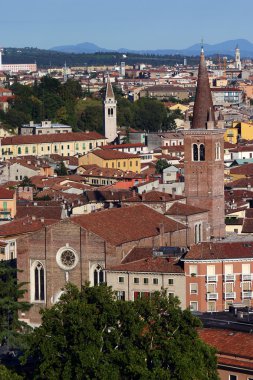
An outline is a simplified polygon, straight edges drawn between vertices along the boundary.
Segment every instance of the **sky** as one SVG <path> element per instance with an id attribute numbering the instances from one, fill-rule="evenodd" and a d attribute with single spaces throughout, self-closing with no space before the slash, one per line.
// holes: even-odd
<path id="1" fill-rule="evenodd" d="M 13 0 L 9 3 L 5 1 L 1 4 L 0 41 L 0 47 L 35 47 L 46 49 L 61 45 L 73 45 L 85 42 L 91 42 L 101 47 L 112 49 L 124 48 L 135 49 L 163 49 L 170 48 L 177 49 L 186 48 L 201 41 L 212 44 L 232 39 L 244 38 L 253 43 L 252 26 L 253 0 L 247 0 L 97 0 Z"/>

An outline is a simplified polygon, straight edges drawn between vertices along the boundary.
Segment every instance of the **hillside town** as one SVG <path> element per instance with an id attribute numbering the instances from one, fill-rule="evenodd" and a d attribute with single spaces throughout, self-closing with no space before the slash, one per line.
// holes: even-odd
<path id="1" fill-rule="evenodd" d="M 182 309 L 188 309 L 202 320 L 204 328 L 200 330 L 200 337 L 217 350 L 218 370 L 221 379 L 248 380 L 253 379 L 253 350 L 251 334 L 253 327 L 253 199 L 253 65 L 251 60 L 240 59 L 240 46 L 235 46 L 234 58 L 220 57 L 215 60 L 205 58 L 204 49 L 202 45 L 198 66 L 188 66 L 186 57 L 183 65 L 154 67 L 141 64 L 132 68 L 125 62 L 109 67 L 69 67 L 42 69 L 35 64 L 3 64 L 0 52 L 0 107 L 3 115 L 12 109 L 18 96 L 12 85 L 34 86 L 46 77 L 53 78 L 61 84 L 76 81 L 80 84 L 84 103 L 93 98 L 103 106 L 103 124 L 100 131 L 87 128 L 77 130 L 72 126 L 55 119 L 30 120 L 12 128 L 6 127 L 3 116 L 0 126 L 0 256 L 3 261 L 16 261 L 19 282 L 27 285 L 24 300 L 33 306 L 19 314 L 19 320 L 27 323 L 34 328 L 42 323 L 40 310 L 53 307 L 62 297 L 66 284 L 71 283 L 80 288 L 86 284 L 97 286 L 105 283 L 112 288 L 118 300 L 129 301 L 153 297 L 156 292 L 164 290 L 169 298 L 178 297 Z M 119 108 L 117 94 L 119 90 L 123 99 L 133 103 L 153 99 L 163 104 L 167 114 L 174 116 L 170 124 L 142 127 L 120 124 L 118 117 Z"/>

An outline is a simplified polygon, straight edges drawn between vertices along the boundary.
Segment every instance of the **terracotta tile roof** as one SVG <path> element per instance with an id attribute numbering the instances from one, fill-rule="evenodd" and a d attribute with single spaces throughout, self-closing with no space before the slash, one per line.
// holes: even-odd
<path id="1" fill-rule="evenodd" d="M 16 220 L 14 220 L 8 223 L 1 225 L 0 232 L 0 236 L 3 237 L 20 235 L 22 234 L 34 232 L 38 230 L 47 225 L 50 225 L 57 222 L 56 218 L 52 220 L 45 219 L 44 221 L 38 220 L 34 220 L 33 221 L 31 217 L 24 217 L 24 218 Z"/>
<path id="2" fill-rule="evenodd" d="M 241 166 L 231 168 L 230 170 L 230 174 L 239 174 L 247 176 L 253 176 L 253 163 L 248 163 L 250 164 L 239 165 Z"/>
<path id="3" fill-rule="evenodd" d="M 253 187 L 253 177 L 248 177 L 250 178 L 242 178 L 231 182 L 226 184 L 226 188 L 230 188 L 230 187 L 234 189 L 235 188 L 241 188 L 241 189 L 245 188 L 245 189 Z"/>
<path id="4" fill-rule="evenodd" d="M 152 257 L 153 253 L 153 248 L 151 247 L 134 247 L 124 258 L 121 263 L 124 264 Z"/>
<path id="5" fill-rule="evenodd" d="M 206 242 L 200 243 L 191 247 L 189 251 L 185 256 L 183 260 L 221 260 L 232 259 L 241 258 L 239 259 L 248 258 L 253 258 L 253 238 L 251 242 Z"/>
<path id="6" fill-rule="evenodd" d="M 97 202 L 116 201 L 120 201 L 131 196 L 132 192 L 128 190 L 115 189 L 113 190 L 103 190 L 99 189 L 93 190 L 89 190 L 85 192 L 85 197 L 87 200 L 87 202 Z"/>
<path id="7" fill-rule="evenodd" d="M 224 141 L 224 149 L 230 149 L 235 147 L 236 145 L 226 141 Z"/>
<path id="8" fill-rule="evenodd" d="M 104 144 L 103 149 L 118 149 L 135 148 L 144 147 L 146 146 L 142 143 L 125 143 L 127 144 L 121 144 L 109 145 L 105 145 Z"/>
<path id="9" fill-rule="evenodd" d="M 243 224 L 242 233 L 253 233 L 253 218 L 245 218 Z"/>
<path id="10" fill-rule="evenodd" d="M 235 200 L 249 199 L 253 199 L 253 191 L 245 190 L 238 190 L 235 189 L 231 190 L 225 190 L 224 193 L 225 197 L 225 201 L 227 202 Z"/>
<path id="11" fill-rule="evenodd" d="M 159 273 L 184 273 L 183 267 L 178 264 L 178 259 L 174 259 L 162 257 L 151 257 L 140 260 L 119 265 L 113 266 L 106 269 L 112 271 L 120 271 L 139 272 L 148 273 L 146 272 Z"/>
<path id="12" fill-rule="evenodd" d="M 128 202 L 148 202 L 171 202 L 176 200 L 185 199 L 185 197 L 180 195 L 174 195 L 174 196 L 168 193 L 158 191 L 154 190 L 146 193 L 138 194 L 138 193 L 134 196 L 125 200 Z M 140 184 L 140 186 L 142 185 L 144 184 Z M 154 182 L 152 181 L 151 181 L 149 182 Z"/>
<path id="13" fill-rule="evenodd" d="M 21 135 L 9 137 L 4 137 L 1 141 L 1 145 L 7 145 L 28 144 L 51 143 L 57 142 L 80 141 L 87 141 L 92 140 L 105 139 L 105 137 L 96 132 L 71 132 L 67 133 L 46 134 L 36 135 L 27 135 L 29 136 Z"/>
<path id="14" fill-rule="evenodd" d="M 145 177 L 144 175 L 135 173 L 136 172 L 128 171 L 124 171 L 119 169 L 107 168 L 93 167 L 89 169 L 88 169 L 82 173 L 83 178 L 84 177 L 96 177 L 116 178 L 122 178 L 120 179 L 129 178 L 129 179 L 136 178 L 141 178 Z"/>
<path id="15" fill-rule="evenodd" d="M 72 218 L 73 221 L 89 231 L 93 232 L 107 241 L 116 246 L 127 242 L 140 240 L 146 238 L 159 235 L 159 225 L 163 224 L 165 233 L 185 229 L 185 226 L 170 219 L 144 205 L 135 206 L 111 209 L 87 215 L 78 216 Z"/>
<path id="16" fill-rule="evenodd" d="M 116 150 L 99 149 L 92 151 L 92 155 L 93 154 L 105 160 L 124 159 L 130 159 L 139 158 L 139 156 L 135 154 L 132 154 L 118 151 Z"/>
<path id="17" fill-rule="evenodd" d="M 29 204 L 28 204 L 24 206 L 17 205 L 17 213 L 15 217 L 15 219 L 19 219 L 28 216 L 32 217 L 33 216 L 37 218 L 42 218 L 40 217 L 47 219 L 61 219 L 62 210 L 62 206 L 61 205 L 55 206 L 37 206 Z"/>
<path id="18" fill-rule="evenodd" d="M 235 148 L 231 149 L 230 148 L 230 152 L 252 152 L 253 150 L 253 145 L 245 145 L 243 146 L 236 146 Z"/>
<path id="19" fill-rule="evenodd" d="M 247 367 L 249 363 L 253 368 L 253 343 L 252 334 L 248 333 L 241 332 L 228 330 L 208 328 L 198 330 L 199 335 L 205 342 L 214 347 L 215 347 L 218 352 L 218 355 L 224 355 L 231 356 L 231 358 L 226 358 L 230 360 L 232 359 L 236 360 L 245 359 L 250 359 L 251 363 L 244 361 L 244 366 Z M 225 363 L 223 358 L 217 358 Z"/>
<path id="20" fill-rule="evenodd" d="M 15 192 L 15 190 L 9 190 L 5 188 L 0 188 L 0 199 L 13 199 Z"/>
<path id="21" fill-rule="evenodd" d="M 208 210 L 207 209 L 203 209 L 198 207 L 187 204 L 179 203 L 181 202 L 176 202 L 166 211 L 165 215 L 171 215 L 176 216 L 174 215 L 183 216 L 188 216 L 201 213 L 208 212 Z"/>
<path id="22" fill-rule="evenodd" d="M 250 208 L 246 210 L 245 213 L 245 217 L 248 218 L 253 218 L 253 209 L 251 208 Z"/>

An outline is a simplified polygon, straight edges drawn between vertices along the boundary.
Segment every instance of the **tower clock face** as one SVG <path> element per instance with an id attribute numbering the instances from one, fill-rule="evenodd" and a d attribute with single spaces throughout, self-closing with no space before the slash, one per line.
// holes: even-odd
<path id="1" fill-rule="evenodd" d="M 78 262 L 78 257 L 74 250 L 70 248 L 61 248 L 57 253 L 56 257 L 56 261 L 60 268 L 65 269 L 63 270 L 68 271 L 74 269 Z"/>

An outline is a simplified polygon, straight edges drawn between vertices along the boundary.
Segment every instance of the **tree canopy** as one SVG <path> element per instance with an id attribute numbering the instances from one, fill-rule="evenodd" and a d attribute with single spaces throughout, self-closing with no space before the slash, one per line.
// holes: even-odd
<path id="1" fill-rule="evenodd" d="M 33 372 L 35 379 L 99 379 L 103 380 L 132 379 L 217 380 L 215 351 L 198 338 L 197 329 L 200 325 L 199 320 L 193 316 L 189 310 L 181 310 L 177 298 L 168 298 L 165 293 L 155 293 L 153 297 L 134 301 L 117 301 L 112 290 L 104 285 L 94 287 L 84 286 L 80 292 L 74 285 L 68 284 L 59 302 L 51 308 L 42 311 L 42 325 L 34 330 L 30 337 L 30 346 L 24 358 L 24 363 L 29 358 L 34 366 Z"/>

